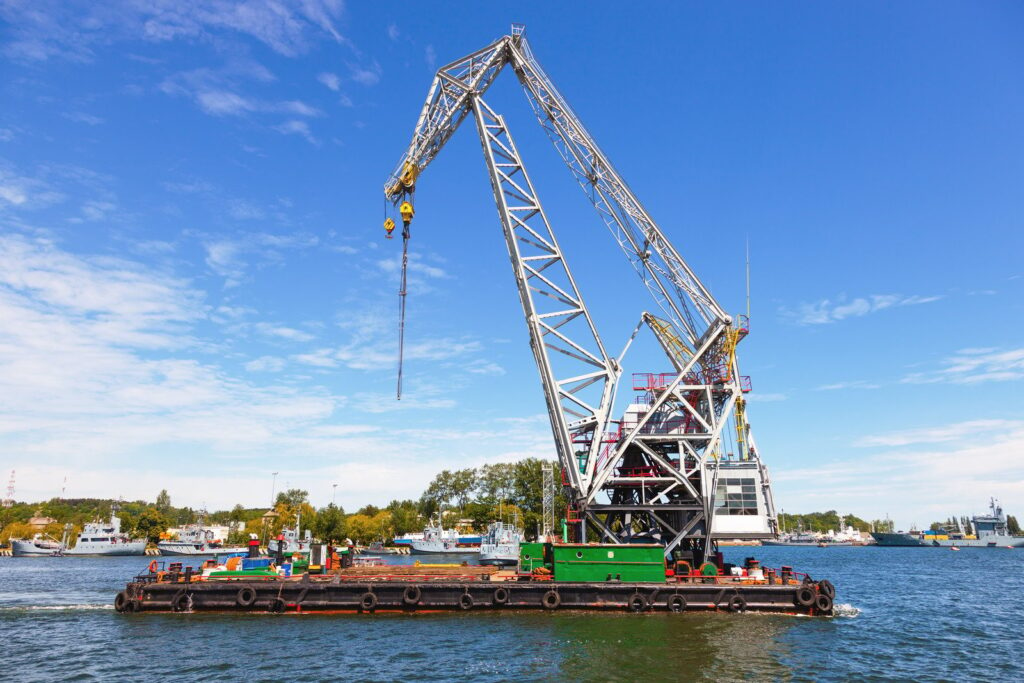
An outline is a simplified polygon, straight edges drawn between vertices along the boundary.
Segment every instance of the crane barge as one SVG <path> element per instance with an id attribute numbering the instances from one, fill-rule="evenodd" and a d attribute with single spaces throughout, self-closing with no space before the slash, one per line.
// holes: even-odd
<path id="1" fill-rule="evenodd" d="M 492 568 L 333 567 L 313 563 L 301 577 L 264 571 L 252 579 L 222 571 L 150 568 L 119 593 L 114 607 L 123 612 L 154 610 L 362 611 L 492 608 L 583 609 L 768 611 L 831 615 L 836 591 L 831 583 L 794 572 L 791 567 L 766 568 L 750 557 L 739 567 L 724 562 L 716 538 L 764 540 L 778 535 L 771 485 L 749 424 L 745 397 L 750 379 L 740 375 L 736 349 L 749 330 L 749 316 L 727 314 L 629 188 L 536 60 L 520 24 L 506 36 L 438 70 L 419 116 L 411 142 L 383 187 L 390 211 L 383 225 L 388 237 L 402 224 L 403 251 L 398 349 L 404 345 L 405 278 L 416 188 L 423 173 L 467 117 L 475 121 L 546 404 L 569 506 L 565 516 L 562 542 L 523 543 L 516 571 L 499 572 Z M 656 312 L 637 307 L 638 322 L 618 356 L 608 354 L 505 121 L 483 98 L 506 65 L 517 75 L 536 117 L 653 300 Z M 623 379 L 623 359 L 643 327 L 653 334 L 672 372 L 632 374 L 630 388 L 639 393 L 616 420 L 613 412 Z M 401 356 L 396 397 L 401 398 Z"/>

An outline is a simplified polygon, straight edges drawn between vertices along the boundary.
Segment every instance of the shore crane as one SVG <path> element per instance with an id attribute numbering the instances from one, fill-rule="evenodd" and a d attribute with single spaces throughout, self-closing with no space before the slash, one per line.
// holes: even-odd
<path id="1" fill-rule="evenodd" d="M 414 196 L 420 176 L 468 116 L 476 125 L 543 388 L 564 486 L 571 502 L 566 516 L 576 540 L 612 543 L 660 542 L 667 556 L 699 564 L 717 548 L 716 538 L 752 540 L 775 537 L 777 530 L 771 483 L 748 423 L 745 396 L 750 380 L 740 375 L 735 347 L 748 334 L 748 316 L 728 316 L 617 172 L 535 58 L 521 25 L 513 25 L 511 32 L 483 48 L 441 67 L 433 80 L 407 149 L 385 184 L 386 207 L 397 209 L 403 226 L 403 265 L 407 260 Z M 484 95 L 506 65 L 517 75 L 538 121 L 655 302 L 656 313 L 638 310 L 640 321 L 619 356 L 608 355 L 503 117 L 486 104 Z M 641 393 L 617 420 L 611 415 L 622 378 L 622 359 L 644 325 L 653 333 L 674 371 L 663 373 L 633 373 L 631 389 Z M 400 292 L 400 338 L 404 335 L 405 277 Z M 384 226 L 389 238 L 397 223 L 390 216 Z"/>

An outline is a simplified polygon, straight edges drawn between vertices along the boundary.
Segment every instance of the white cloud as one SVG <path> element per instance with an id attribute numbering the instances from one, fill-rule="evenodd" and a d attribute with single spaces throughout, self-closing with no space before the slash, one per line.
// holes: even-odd
<path id="1" fill-rule="evenodd" d="M 885 434 L 861 437 L 855 444 L 859 446 L 905 446 L 960 441 L 968 437 L 972 440 L 1012 427 L 1018 427 L 1022 424 L 1014 421 L 998 420 L 973 420 L 936 427 L 892 432 Z"/>
<path id="2" fill-rule="evenodd" d="M 319 143 L 313 135 L 307 122 L 299 120 L 289 120 L 275 127 L 275 130 L 286 135 L 299 135 L 306 139 L 309 143 L 314 144 Z"/>
<path id="3" fill-rule="evenodd" d="M 436 71 L 436 53 L 433 45 L 428 44 L 425 49 L 425 61 L 429 71 L 433 72 Z"/>
<path id="4" fill-rule="evenodd" d="M 833 462 L 817 462 L 812 468 L 800 469 L 772 468 L 776 504 L 788 511 L 834 509 L 852 512 L 866 518 L 881 518 L 888 512 L 900 528 L 907 529 L 913 522 L 925 527 L 933 521 L 947 518 L 950 513 L 980 513 L 991 495 L 1001 498 L 1010 510 L 1024 506 L 1024 462 L 1019 455 L 1024 449 L 1024 421 L 996 420 L 973 420 L 966 422 L 865 437 L 859 445 L 870 452 L 855 459 Z"/>
<path id="5" fill-rule="evenodd" d="M 347 43 L 335 26 L 345 9 L 342 0 L 305 0 L 295 3 L 283 3 L 276 0 L 248 0 L 244 2 L 231 2 L 224 0 L 154 0 L 150 2 L 127 0 L 99 3 L 40 2 L 8 2 L 0 4 L 0 16 L 11 28 L 11 38 L 3 48 L 7 56 L 20 61 L 43 61 L 54 58 L 89 62 L 94 56 L 93 47 L 117 41 L 152 41 L 221 42 L 223 36 L 243 35 L 261 42 L 280 54 L 291 57 L 307 52 L 324 33 L 338 43 Z"/>
<path id="6" fill-rule="evenodd" d="M 245 364 L 245 369 L 250 372 L 279 372 L 284 369 L 286 364 L 283 359 L 269 356 L 263 356 Z"/>
<path id="7" fill-rule="evenodd" d="M 783 316 L 804 325 L 832 323 L 853 317 L 858 317 L 890 308 L 928 303 L 940 300 L 943 296 L 909 296 L 887 294 L 856 298 L 848 301 L 842 296 L 835 301 L 824 299 L 815 303 L 801 303 L 794 312 L 784 308 L 780 311 Z"/>
<path id="8" fill-rule="evenodd" d="M 324 72 L 317 75 L 317 80 L 331 90 L 337 92 L 340 87 L 340 79 L 335 73 Z"/>
<path id="9" fill-rule="evenodd" d="M 387 26 L 387 34 L 390 40 L 397 41 L 400 35 L 400 31 L 396 24 L 392 23 Z"/>
<path id="10" fill-rule="evenodd" d="M 488 375 L 502 375 L 506 374 L 505 369 L 496 363 L 482 359 L 476 359 L 464 365 L 466 371 L 473 374 Z"/>
<path id="11" fill-rule="evenodd" d="M 380 81 L 382 74 L 382 70 L 378 62 L 374 62 L 367 66 L 362 66 L 354 64 L 349 64 L 350 78 L 356 82 L 366 86 L 371 86 L 376 84 Z"/>
<path id="12" fill-rule="evenodd" d="M 942 362 L 943 368 L 930 372 L 913 373 L 903 378 L 900 382 L 912 384 L 951 383 L 956 384 L 973 384 L 996 381 L 1014 381 L 1024 379 L 1024 348 L 1001 350 L 986 348 L 968 348 L 959 351 Z"/>
<path id="13" fill-rule="evenodd" d="M 264 335 L 290 341 L 305 342 L 314 339 L 314 336 L 306 332 L 283 325 L 278 325 L 265 322 L 261 322 L 254 325 L 255 329 L 260 333 Z"/>

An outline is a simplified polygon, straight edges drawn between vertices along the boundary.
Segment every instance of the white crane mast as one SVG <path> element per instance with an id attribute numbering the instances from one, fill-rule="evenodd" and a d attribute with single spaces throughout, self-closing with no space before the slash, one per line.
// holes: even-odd
<path id="1" fill-rule="evenodd" d="M 731 538 L 765 538 L 776 534 L 771 488 L 746 419 L 743 378 L 739 374 L 735 345 L 748 333 L 745 315 L 733 322 L 681 256 L 617 172 L 534 57 L 519 25 L 510 34 L 438 70 L 407 150 L 385 185 L 386 198 L 400 211 L 407 244 L 416 181 L 470 112 L 476 123 L 546 399 L 558 457 L 574 504 L 568 519 L 581 522 L 579 536 L 585 539 L 588 528 L 605 541 L 625 542 L 640 535 L 662 541 L 668 553 L 702 562 L 716 535 Z M 634 374 L 632 389 L 645 392 L 618 422 L 611 415 L 622 372 L 621 359 L 608 356 L 503 118 L 484 103 L 483 96 L 505 65 L 510 65 L 523 86 L 538 120 L 653 298 L 664 318 L 639 310 L 641 321 L 626 345 L 627 350 L 643 324 L 652 330 L 675 372 Z M 396 223 L 389 217 L 384 224 L 389 236 Z M 726 449 L 727 438 L 734 438 L 734 453 Z"/>

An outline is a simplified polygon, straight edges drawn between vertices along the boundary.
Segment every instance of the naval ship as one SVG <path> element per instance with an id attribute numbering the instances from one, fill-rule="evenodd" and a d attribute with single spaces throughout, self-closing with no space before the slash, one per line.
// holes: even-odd
<path id="1" fill-rule="evenodd" d="M 1024 548 L 1024 536 L 1010 535 L 1003 510 L 996 499 L 990 498 L 990 514 L 975 516 L 971 520 L 975 531 L 974 535 L 957 532 L 938 534 L 913 530 L 909 532 L 871 532 L 878 546 L 923 547 L 957 547 Z"/>

